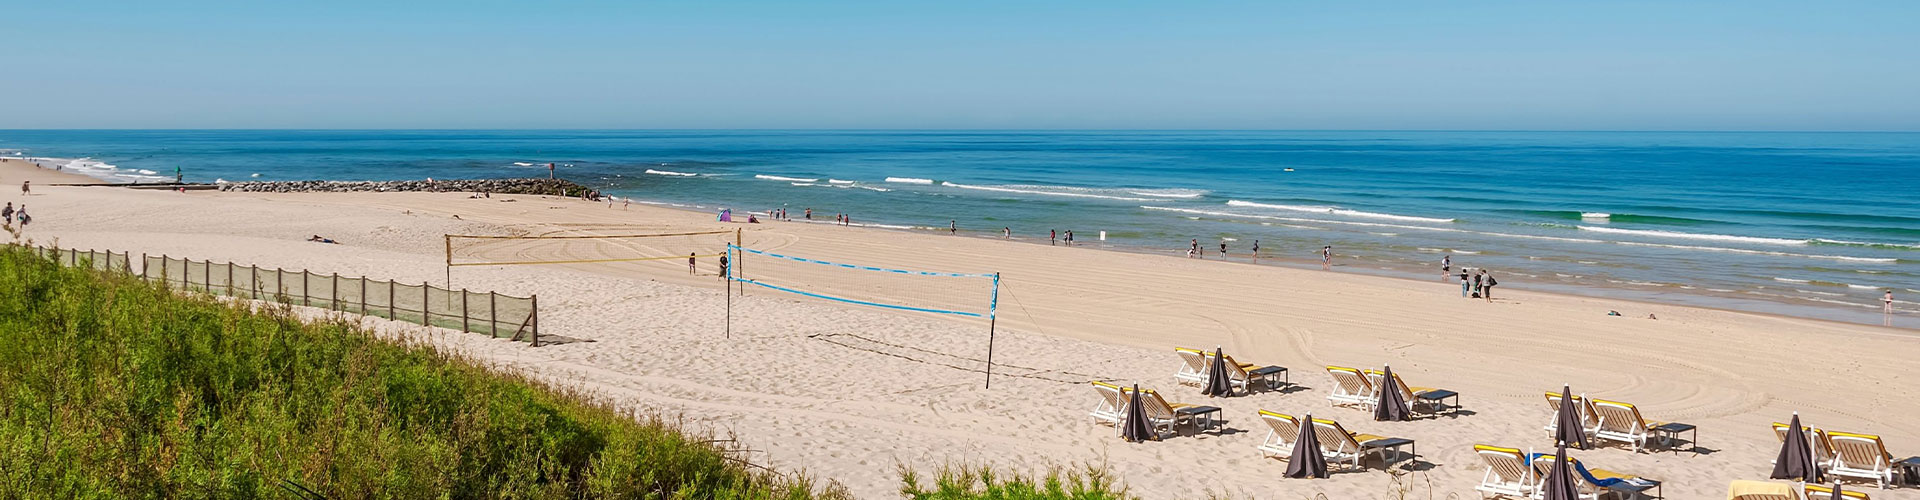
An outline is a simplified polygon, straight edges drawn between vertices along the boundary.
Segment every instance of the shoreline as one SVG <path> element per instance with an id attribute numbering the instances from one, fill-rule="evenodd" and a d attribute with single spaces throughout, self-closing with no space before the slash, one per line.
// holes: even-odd
<path id="1" fill-rule="evenodd" d="M 31 197 L 37 220 L 25 236 L 76 248 L 94 247 L 419 282 L 443 280 L 442 234 L 617 234 L 740 229 L 749 247 L 846 263 L 936 271 L 1004 271 L 992 389 L 981 387 L 987 321 L 845 305 L 756 288 L 731 298 L 731 319 L 710 259 L 691 275 L 682 261 L 465 267 L 453 277 L 456 287 L 540 296 L 542 331 L 595 341 L 538 347 L 436 329 L 423 340 L 505 370 L 588 392 L 623 410 L 661 414 L 736 437 L 755 450 L 756 463 L 842 481 L 860 498 L 885 498 L 898 492 L 897 463 L 925 472 L 955 461 L 1026 471 L 1102 463 L 1144 498 L 1194 497 L 1201 490 L 1252 498 L 1374 498 L 1390 490 L 1396 479 L 1375 467 L 1314 482 L 1280 480 L 1285 462 L 1260 457 L 1254 449 L 1267 429 L 1254 415 L 1258 409 L 1336 419 L 1354 431 L 1419 439 L 1420 463 L 1411 479 L 1436 493 L 1470 495 L 1483 470 L 1472 444 L 1547 447 L 1540 425 L 1551 416 L 1539 395 L 1568 381 L 1580 393 L 1637 404 L 1651 418 L 1699 424 L 1705 453 L 1640 453 L 1614 446 L 1581 453 L 1589 465 L 1661 479 L 1673 498 L 1708 498 L 1723 492 L 1727 480 L 1764 478 L 1777 445 L 1766 424 L 1797 411 L 1811 426 L 1883 435 L 1894 454 L 1912 455 L 1920 434 L 1898 416 L 1920 411 L 1920 402 L 1875 396 L 1916 369 L 1917 336 L 1850 323 L 1522 290 L 1500 293 L 1495 301 L 1456 300 L 1458 285 L 1279 265 L 1215 266 L 1173 256 L 1117 251 L 1096 252 L 906 231 L 848 231 L 821 224 L 718 224 L 708 212 L 525 195 L 470 199 L 463 193 L 302 193 L 178 192 L 52 187 Z M 1157 388 L 1171 401 L 1222 407 L 1226 430 L 1129 445 L 1086 417 L 1093 398 L 1087 379 Z M 1466 413 L 1406 422 L 1374 422 L 1361 410 L 1328 407 L 1326 365 L 1393 368 L 1410 382 L 1464 393 Z M 1293 388 L 1212 400 L 1173 382 L 1174 347 L 1223 348 L 1238 360 L 1291 367 Z M 751 275 L 825 287 L 852 298 L 985 300 L 983 289 L 910 280 L 924 295 L 903 296 L 889 273 L 781 275 L 773 262 L 749 257 L 741 266 Z M 1603 316 L 1607 308 L 1657 311 L 1659 321 Z M 1794 363 L 1828 350 L 1845 350 L 1846 363 Z M 1896 488 L 1874 496 L 1898 500 L 1920 499 L 1920 491 Z M 314 233 L 338 240 L 338 246 L 305 242 Z"/>
<path id="2" fill-rule="evenodd" d="M 1817 320 L 1907 330 L 1920 330 L 1920 320 L 1916 320 L 1912 301 L 1896 300 L 1896 313 L 1889 319 L 1872 304 L 1842 304 L 1795 296 L 1764 298 L 1703 291 L 1697 287 L 1692 290 L 1674 290 L 1670 288 L 1690 286 L 1682 283 L 1656 283 L 1651 286 L 1611 285 L 1589 281 L 1564 283 L 1532 282 L 1509 278 L 1500 287 L 1505 290 L 1522 290 L 1634 302 L 1649 307 L 1678 305 L 1725 311 Z M 1335 272 L 1349 272 L 1415 282 L 1440 282 L 1426 279 L 1418 266 L 1377 261 L 1360 264 L 1342 264 L 1336 252 Z M 71 160 L 66 158 L 12 157 L 12 161 L 24 161 L 48 175 L 64 178 L 69 183 L 121 186 L 134 184 L 84 174 L 51 170 L 31 160 Z M 1074 245 L 1088 249 L 1179 258 L 1181 250 L 1154 246 L 1100 243 L 1095 241 Z M 1260 257 L 1255 263 L 1240 257 L 1225 260 L 1232 263 L 1310 270 L 1315 267 L 1312 259 L 1284 257 Z M 854 227 L 910 233 L 938 234 L 945 229 L 932 226 L 858 223 Z M 656 200 L 644 200 L 634 197 L 634 201 L 644 205 L 710 215 L 704 211 L 717 209 Z M 993 231 L 963 230 L 959 235 L 982 240 L 998 240 Z M 838 225 L 829 221 L 790 219 L 782 222 L 799 222 L 823 225 Z M 364 181 L 264 181 L 270 183 L 363 182 Z M 1038 239 L 1018 237 L 1009 241 L 1038 245 Z M 1511 276 L 1517 273 L 1496 272 L 1496 277 Z M 235 181 L 230 185 L 241 185 L 259 182 Z M 497 179 L 458 179 L 464 181 L 485 181 Z M 1221 261 L 1215 257 L 1194 260 Z M 1458 281 L 1444 281 L 1457 287 Z M 1623 315 L 1634 316 L 1631 312 L 1622 311 Z M 1781 307 L 1794 312 L 1780 312 Z M 1458 269 L 1478 269 L 1463 266 Z"/>

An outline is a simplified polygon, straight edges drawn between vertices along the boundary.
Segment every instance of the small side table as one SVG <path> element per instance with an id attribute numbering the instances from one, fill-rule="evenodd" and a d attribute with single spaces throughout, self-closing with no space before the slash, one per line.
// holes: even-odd
<path id="1" fill-rule="evenodd" d="M 1247 372 L 1254 378 L 1263 381 L 1269 391 L 1280 387 L 1275 385 L 1275 377 L 1277 376 L 1281 378 L 1280 386 L 1291 385 L 1287 368 L 1280 366 L 1266 366 Z"/>
<path id="2" fill-rule="evenodd" d="M 1678 449 L 1673 447 L 1673 442 L 1679 439 L 1680 433 L 1688 433 L 1689 437 L 1686 441 L 1690 444 L 1690 448 L 1694 451 L 1698 452 L 1697 441 L 1697 427 L 1691 424 L 1677 423 L 1667 423 L 1649 429 L 1661 438 L 1662 444 L 1672 449 L 1677 453 Z"/>
<path id="3" fill-rule="evenodd" d="M 1386 438 L 1360 443 L 1363 448 L 1378 448 L 1388 450 L 1397 456 L 1401 454 L 1400 447 L 1409 447 L 1410 451 L 1404 460 L 1410 463 L 1417 461 L 1417 445 L 1414 439 L 1398 438 Z M 1384 466 L 1389 467 L 1400 460 L 1389 459 L 1383 456 Z"/>
<path id="4" fill-rule="evenodd" d="M 1215 428 L 1219 424 L 1215 417 L 1221 412 L 1221 408 L 1210 406 L 1192 406 L 1175 409 L 1176 416 L 1184 416 L 1195 428 L 1196 432 Z"/>
<path id="5" fill-rule="evenodd" d="M 1416 399 L 1428 405 L 1430 409 L 1434 409 L 1433 413 L 1439 413 L 1443 410 L 1448 411 L 1453 411 L 1457 410 L 1461 407 L 1459 403 L 1459 395 L 1457 392 L 1448 390 L 1432 390 L 1416 395 Z M 1451 404 L 1447 403 L 1449 399 L 1453 400 Z"/>

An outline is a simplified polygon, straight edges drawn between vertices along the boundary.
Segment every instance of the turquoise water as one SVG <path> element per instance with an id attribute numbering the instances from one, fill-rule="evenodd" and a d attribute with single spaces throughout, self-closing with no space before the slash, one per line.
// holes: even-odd
<path id="1" fill-rule="evenodd" d="M 1920 291 L 1920 150 L 1920 133 L 1408 132 L 630 131 L 0 131 L 0 147 L 30 156 L 52 157 L 98 176 L 126 181 L 170 178 L 178 166 L 188 181 L 541 176 L 552 161 L 562 176 L 648 202 L 709 209 L 814 211 L 821 220 L 846 212 L 858 222 L 897 228 L 945 229 L 950 220 L 972 234 L 996 238 L 1005 226 L 1018 238 L 1044 241 L 1049 230 L 1074 230 L 1078 240 L 1128 250 L 1183 254 L 1193 238 L 1213 257 L 1224 240 L 1233 254 L 1244 254 L 1256 239 L 1272 264 L 1318 267 L 1317 251 L 1331 244 L 1342 270 L 1437 279 L 1440 256 L 1451 255 L 1456 267 L 1490 268 L 1505 286 L 1682 302 L 1879 324 L 1879 293 L 1890 288 L 1907 311 Z"/>

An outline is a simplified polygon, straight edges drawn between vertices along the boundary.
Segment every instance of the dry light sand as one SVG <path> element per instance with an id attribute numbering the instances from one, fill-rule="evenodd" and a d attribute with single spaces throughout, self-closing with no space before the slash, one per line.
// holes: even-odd
<path id="1" fill-rule="evenodd" d="M 982 388 L 985 321 L 844 305 L 756 288 L 733 301 L 732 338 L 723 338 L 725 300 L 709 261 L 692 277 L 682 261 L 459 268 L 456 286 L 541 297 L 542 332 L 594 340 L 539 348 L 455 332 L 431 334 L 435 343 L 512 369 L 585 388 L 632 408 L 681 416 L 700 429 L 735 433 L 757 463 L 840 481 L 862 498 L 897 498 L 899 464 L 929 471 L 945 463 L 983 463 L 1027 472 L 1054 465 L 1104 463 L 1136 493 L 1148 498 L 1198 498 L 1214 493 L 1257 498 L 1387 498 L 1395 479 L 1376 467 L 1316 481 L 1282 479 L 1285 463 L 1254 451 L 1267 430 L 1254 415 L 1259 408 L 1336 419 L 1353 431 L 1416 438 L 1420 455 L 1409 481 L 1417 498 L 1473 497 L 1484 468 L 1470 449 L 1475 442 L 1541 450 L 1552 444 L 1541 428 L 1551 415 L 1540 394 L 1570 382 L 1577 393 L 1638 404 L 1648 418 L 1697 424 L 1700 452 L 1637 452 L 1614 446 L 1574 454 L 1590 465 L 1665 480 L 1668 499 L 1721 498 L 1732 479 L 1764 479 L 1777 444 L 1767 424 L 1798 411 L 1810 426 L 1882 435 L 1899 458 L 1919 454 L 1919 339 L 1911 331 L 1735 312 L 1531 292 L 1505 287 L 1493 303 L 1459 298 L 1457 285 L 1332 272 L 960 237 L 793 223 L 721 224 L 708 214 L 637 205 L 628 208 L 535 196 L 498 196 L 482 201 L 451 193 L 314 194 L 174 193 L 103 187 L 55 187 L 61 176 L 13 161 L 0 164 L 0 183 L 10 187 L 31 175 L 38 186 L 29 198 L 8 190 L 0 199 L 28 203 L 36 220 L 22 235 L 38 244 L 121 250 L 415 281 L 443 281 L 442 233 L 539 234 L 563 230 L 621 233 L 742 228 L 747 246 L 842 262 L 944 271 L 1004 273 L 993 388 Z M 1085 383 L 1092 378 L 1159 389 L 1172 400 L 1224 407 L 1225 431 L 1128 445 L 1085 417 L 1097 397 Z M 1457 416 L 1378 424 L 1360 410 L 1329 407 L 1326 364 L 1376 368 L 1388 363 L 1411 384 L 1459 390 L 1466 410 Z M 1216 347 L 1244 361 L 1289 366 L 1295 389 L 1211 400 L 1173 382 L 1174 346 Z M 898 276 L 836 272 L 792 278 L 856 297 L 880 298 L 901 288 Z M 914 300 L 985 295 L 981 282 L 929 280 L 911 285 Z M 1877 498 L 1920 499 L 1920 487 L 1870 492 Z M 757 277 L 779 268 L 748 258 L 746 272 Z M 341 246 L 304 242 L 314 233 L 337 239 Z"/>

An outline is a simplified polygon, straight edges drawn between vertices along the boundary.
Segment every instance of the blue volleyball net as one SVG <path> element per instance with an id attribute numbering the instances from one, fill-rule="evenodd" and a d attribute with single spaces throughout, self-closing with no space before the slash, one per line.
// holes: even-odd
<path id="1" fill-rule="evenodd" d="M 771 290 L 831 301 L 889 309 L 994 320 L 997 309 L 999 278 L 998 273 L 960 273 L 913 270 L 851 264 L 787 255 L 729 244 L 726 250 L 730 261 L 738 264 L 727 268 L 727 280 Z"/>

